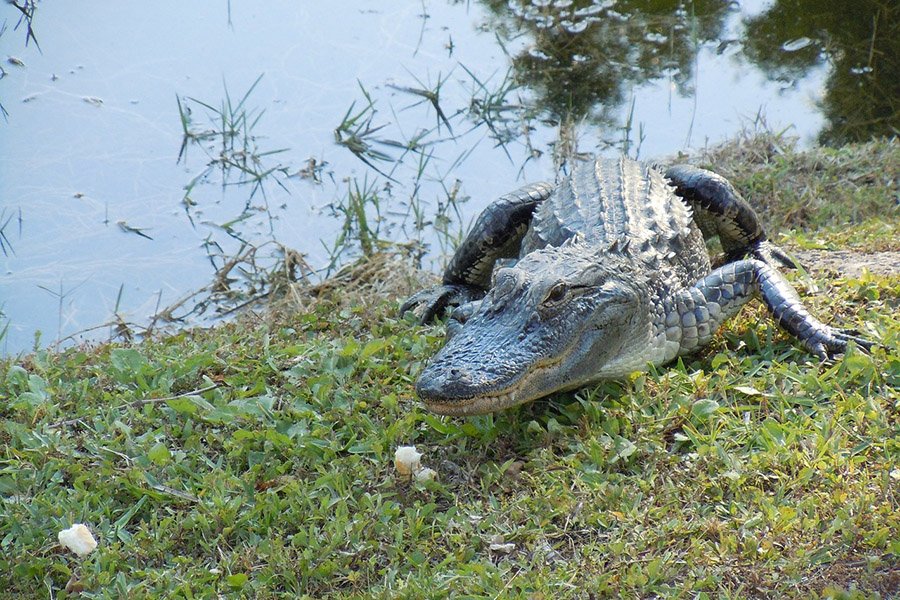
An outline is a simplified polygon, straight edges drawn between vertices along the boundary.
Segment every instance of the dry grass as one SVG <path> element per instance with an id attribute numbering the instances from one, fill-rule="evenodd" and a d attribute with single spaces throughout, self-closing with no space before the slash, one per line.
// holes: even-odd
<path id="1" fill-rule="evenodd" d="M 403 246 L 390 246 L 369 256 L 364 256 L 342 268 L 332 276 L 322 281 L 313 283 L 302 281 L 291 284 L 283 296 L 271 302 L 268 306 L 269 317 L 276 321 L 289 314 L 305 311 L 322 299 L 326 299 L 329 303 L 342 308 L 350 306 L 369 308 L 380 303 L 386 298 L 404 297 L 435 282 L 435 275 L 417 268 L 408 248 Z"/>
<path id="2" fill-rule="evenodd" d="M 796 139 L 770 132 L 754 133 L 745 132 L 732 141 L 706 150 L 689 160 L 720 173 L 732 182 L 758 210 L 772 233 L 795 229 L 813 229 L 858 224 L 874 218 L 896 223 L 900 216 L 900 142 L 896 138 L 878 140 L 836 148 L 818 147 L 798 151 Z"/>

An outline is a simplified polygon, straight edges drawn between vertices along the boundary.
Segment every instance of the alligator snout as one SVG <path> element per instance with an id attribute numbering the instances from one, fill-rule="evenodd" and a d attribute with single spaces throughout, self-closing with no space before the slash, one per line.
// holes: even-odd
<path id="1" fill-rule="evenodd" d="M 457 400 L 463 400 L 474 395 L 473 385 L 476 379 L 469 369 L 458 367 L 452 367 L 445 365 L 431 364 L 422 374 L 416 384 L 416 390 L 419 397 L 426 401 L 439 401 L 443 402 Z"/>

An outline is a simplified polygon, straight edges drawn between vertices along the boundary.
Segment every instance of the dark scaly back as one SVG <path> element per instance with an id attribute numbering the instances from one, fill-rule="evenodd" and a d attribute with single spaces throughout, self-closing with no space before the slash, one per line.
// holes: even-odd
<path id="1" fill-rule="evenodd" d="M 547 246 L 559 246 L 578 235 L 589 246 L 627 254 L 676 278 L 681 285 L 691 285 L 710 271 L 708 255 L 699 229 L 694 221 L 689 206 L 675 195 L 659 171 L 628 159 L 601 159 L 595 161 L 577 162 L 570 176 L 561 181 L 553 195 L 537 209 L 521 247 L 521 256 Z"/>

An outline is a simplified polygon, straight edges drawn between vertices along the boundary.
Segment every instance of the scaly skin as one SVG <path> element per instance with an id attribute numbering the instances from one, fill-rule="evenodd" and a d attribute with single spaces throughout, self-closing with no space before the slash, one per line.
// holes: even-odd
<path id="1" fill-rule="evenodd" d="M 579 164 L 557 187 L 537 183 L 503 197 L 484 211 L 448 266 L 441 285 L 412 296 L 400 310 L 418 310 L 425 322 L 454 307 L 448 327 L 448 341 L 423 371 L 415 388 L 430 410 L 439 414 L 464 415 L 487 413 L 608 378 L 617 378 L 693 351 L 708 343 L 720 325 L 754 297 L 760 297 L 780 326 L 822 359 L 845 351 L 851 341 L 866 350 L 871 344 L 850 332 L 834 329 L 814 318 L 774 265 L 793 267 L 795 263 L 768 241 L 755 213 L 723 177 L 691 166 L 675 166 L 666 173 L 670 187 L 659 173 L 626 159 Z M 719 236 L 729 262 L 712 271 L 703 237 Z M 493 270 L 496 260 L 516 255 L 520 258 L 514 266 Z"/>

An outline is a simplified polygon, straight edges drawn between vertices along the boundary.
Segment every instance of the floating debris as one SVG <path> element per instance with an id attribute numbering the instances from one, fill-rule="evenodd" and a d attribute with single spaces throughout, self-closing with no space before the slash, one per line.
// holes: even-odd
<path id="1" fill-rule="evenodd" d="M 145 230 L 133 227 L 128 224 L 124 220 L 120 220 L 116 223 L 123 232 L 136 234 L 149 240 L 153 240 L 153 238 L 144 232 Z"/>
<path id="2" fill-rule="evenodd" d="M 573 14 L 576 17 L 589 17 L 598 15 L 615 4 L 614 0 L 603 2 L 593 3 L 589 6 L 575 10 Z"/>
<path id="3" fill-rule="evenodd" d="M 536 47 L 532 47 L 527 50 L 529 55 L 540 60 L 546 61 L 550 59 L 549 55 L 544 52 Z"/>
<path id="4" fill-rule="evenodd" d="M 560 26 L 570 33 L 575 34 L 580 33 L 586 30 L 590 23 L 590 19 L 583 19 L 576 22 L 566 20 L 561 22 Z"/>
<path id="5" fill-rule="evenodd" d="M 809 46 L 815 41 L 807 37 L 801 37 L 784 43 L 781 47 L 781 50 L 785 52 L 795 52 L 805 48 Z"/>

